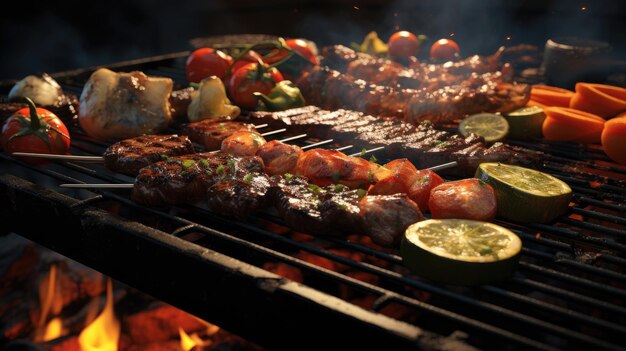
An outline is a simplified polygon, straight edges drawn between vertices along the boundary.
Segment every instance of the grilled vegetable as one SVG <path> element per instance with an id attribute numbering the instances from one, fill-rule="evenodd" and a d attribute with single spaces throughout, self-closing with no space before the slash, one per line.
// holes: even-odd
<path id="1" fill-rule="evenodd" d="M 469 219 L 487 221 L 492 220 L 496 214 L 496 195 L 492 187 L 480 180 L 476 179 L 466 179 L 462 180 L 443 183 L 432 189 L 429 200 L 429 206 L 432 217 L 436 219 L 447 218 Z"/>
<path id="2" fill-rule="evenodd" d="M 603 149 L 610 158 L 619 163 L 626 165 L 626 116 L 622 117 L 617 117 L 606 122 L 601 138 Z"/>
<path id="3" fill-rule="evenodd" d="M 564 182 L 548 174 L 527 168 L 499 163 L 482 163 L 478 168 L 475 176 L 493 187 L 497 200 L 497 216 L 517 222 L 533 222 L 546 223 L 567 212 L 572 193 L 571 188 Z"/>
<path id="4" fill-rule="evenodd" d="M 387 44 L 380 39 L 378 35 L 375 31 L 371 31 L 371 32 L 367 34 L 361 44 L 354 43 L 356 49 L 360 52 L 375 55 L 384 55 L 388 53 L 389 48 Z"/>
<path id="5" fill-rule="evenodd" d="M 412 56 L 416 56 L 418 52 L 420 41 L 416 35 L 410 32 L 406 31 L 398 31 L 391 35 L 388 41 L 388 50 L 389 54 L 392 58 L 401 59 L 406 59 Z"/>
<path id="6" fill-rule="evenodd" d="M 260 65 L 257 63 L 250 63 L 238 69 L 231 77 L 229 85 L 229 90 L 230 96 L 237 105 L 248 110 L 252 110 L 256 108 L 258 103 L 258 98 L 252 94 L 258 92 L 264 94 L 269 94 L 276 84 L 284 79 L 281 73 L 275 68 L 264 65 Z"/>
<path id="7" fill-rule="evenodd" d="M 68 130 L 61 120 L 51 112 L 42 108 L 37 108 L 31 99 L 25 98 L 29 108 L 24 108 L 19 110 L 6 121 L 2 129 L 2 133 L 0 137 L 0 142 L 5 152 L 10 154 L 14 152 L 24 152 L 54 154 L 66 154 L 70 145 L 70 138 Z M 24 158 L 25 162 L 40 163 L 42 159 Z"/>
<path id="8" fill-rule="evenodd" d="M 29 97 L 35 104 L 47 106 L 55 105 L 62 96 L 63 92 L 60 85 L 51 77 L 47 74 L 43 74 L 41 77 L 30 75 L 19 81 L 12 87 L 8 95 L 9 99 L 14 100 Z"/>
<path id="9" fill-rule="evenodd" d="M 510 112 L 505 114 L 505 117 L 509 125 L 509 131 L 508 136 L 513 139 L 524 140 L 542 137 L 542 126 L 546 116 L 542 107 L 534 106 L 528 106 Z"/>
<path id="10" fill-rule="evenodd" d="M 546 106 L 550 106 L 569 107 L 571 99 L 574 96 L 574 92 L 566 89 L 544 85 L 533 85 L 531 89 L 531 100 L 535 102 Z"/>
<path id="11" fill-rule="evenodd" d="M 457 219 L 450 219 L 438 220 L 432 219 L 413 224 L 406 231 L 400 247 L 400 251 L 404 264 L 415 273 L 423 277 L 446 284 L 473 285 L 484 284 L 502 280 L 511 276 L 517 267 L 522 244 L 518 236 L 506 228 L 490 223 L 478 221 Z"/>
<path id="12" fill-rule="evenodd" d="M 544 136 L 546 140 L 567 141 L 574 141 L 582 143 L 599 143 L 604 126 L 605 120 L 597 115 L 574 109 L 559 107 L 546 107 L 544 110 L 547 116 L 543 123 L 542 130 Z"/>
<path id="13" fill-rule="evenodd" d="M 284 41 L 281 37 L 277 43 L 278 48 L 273 50 L 268 55 L 264 56 L 264 62 L 276 66 L 285 77 L 290 80 L 295 82 L 309 68 L 319 64 L 316 54 L 316 49 L 311 42 L 301 39 L 289 39 Z"/>
<path id="14" fill-rule="evenodd" d="M 285 81 L 278 82 L 268 95 L 258 92 L 252 94 L 258 98 L 259 98 L 259 105 L 258 110 L 267 111 L 281 111 L 293 108 L 305 106 L 305 101 L 298 87 L 295 86 L 294 83 L 288 80 L 283 80 Z"/>
<path id="15" fill-rule="evenodd" d="M 626 89 L 614 86 L 600 84 L 582 83 L 576 83 L 576 92 L 572 98 L 569 107 L 587 112 L 606 118 L 612 117 L 626 110 Z"/>
<path id="16" fill-rule="evenodd" d="M 215 50 L 211 48 L 199 48 L 193 52 L 187 59 L 185 68 L 187 80 L 194 83 L 198 83 L 205 78 L 212 76 L 216 76 L 223 79 L 227 70 L 233 63 L 233 58 L 219 50 Z"/>
<path id="17" fill-rule="evenodd" d="M 85 85 L 80 98 L 79 123 L 84 130 L 91 136 L 98 139 L 123 139 L 141 135 L 158 133 L 168 126 L 172 119 L 169 98 L 172 92 L 173 82 L 170 78 L 156 77 L 149 77 L 138 71 L 127 73 L 116 73 L 102 67 L 93 73 Z"/>
<path id="18" fill-rule="evenodd" d="M 506 119 L 499 115 L 490 113 L 481 113 L 470 116 L 462 121 L 459 126 L 459 130 L 462 135 L 466 137 L 473 133 L 484 138 L 486 142 L 495 142 L 504 139 L 507 135 L 509 131 L 509 125 Z"/>
<path id="19" fill-rule="evenodd" d="M 430 59 L 437 61 L 447 61 L 457 59 L 460 55 L 460 48 L 458 44 L 454 41 L 449 39 L 440 39 L 431 46 L 430 53 Z"/>
<path id="20" fill-rule="evenodd" d="M 187 114 L 190 121 L 194 122 L 210 118 L 215 118 L 227 116 L 232 117 L 237 117 L 241 111 L 239 107 L 232 105 L 226 94 L 224 85 L 220 79 L 215 76 L 211 76 L 202 80 L 197 93 L 188 107 Z"/>

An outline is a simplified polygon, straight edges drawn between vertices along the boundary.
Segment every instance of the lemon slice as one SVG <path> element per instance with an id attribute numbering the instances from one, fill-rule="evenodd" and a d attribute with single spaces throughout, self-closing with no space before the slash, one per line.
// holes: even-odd
<path id="1" fill-rule="evenodd" d="M 542 107 L 534 106 L 527 106 L 529 107 L 524 107 L 505 114 L 505 118 L 509 124 L 509 137 L 513 139 L 524 140 L 535 138 L 542 138 L 542 126 L 546 116 Z"/>
<path id="2" fill-rule="evenodd" d="M 460 123 L 459 130 L 462 135 L 466 137 L 473 133 L 484 138 L 486 142 L 493 142 L 501 140 L 507 136 L 509 129 L 509 125 L 506 119 L 500 115 L 488 113 L 483 113 L 470 116 Z"/>
<path id="3" fill-rule="evenodd" d="M 567 211 L 572 194 L 571 188 L 564 182 L 546 173 L 522 167 L 497 163 L 481 163 L 476 172 L 475 177 L 480 179 L 491 185 L 495 190 L 497 202 L 497 216 L 517 222 L 532 222 L 545 223 L 550 222 Z"/>
<path id="4" fill-rule="evenodd" d="M 441 283 L 461 285 L 472 285 L 483 284 L 503 280 L 512 275 L 517 266 L 522 245 L 521 241 L 518 236 L 506 228 L 487 222 L 459 219 L 448 219 L 438 220 L 432 219 L 416 223 L 407 228 L 401 244 L 400 252 L 404 263 L 408 268 L 418 275 Z"/>

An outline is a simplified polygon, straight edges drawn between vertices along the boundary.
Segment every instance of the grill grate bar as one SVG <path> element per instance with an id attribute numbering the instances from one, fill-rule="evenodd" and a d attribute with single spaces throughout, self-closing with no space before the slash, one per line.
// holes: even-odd
<path id="1" fill-rule="evenodd" d="M 578 227 L 595 231 L 596 232 L 613 236 L 620 238 L 626 238 L 626 231 L 608 227 L 600 225 L 593 223 L 585 222 L 568 218 L 561 218 L 560 222 L 569 224 Z"/>
<path id="2" fill-rule="evenodd" d="M 571 267 L 580 269 L 580 270 L 618 280 L 626 281 L 626 274 L 619 273 L 588 264 L 583 263 L 569 258 L 554 256 L 550 254 L 526 248 L 522 248 L 524 253 L 550 261 L 554 263 L 558 263 L 566 265 Z"/>
<path id="3" fill-rule="evenodd" d="M 578 214 L 590 217 L 617 224 L 626 225 L 626 218 L 607 214 L 599 212 L 584 209 L 577 207 L 573 207 L 571 212 Z"/>

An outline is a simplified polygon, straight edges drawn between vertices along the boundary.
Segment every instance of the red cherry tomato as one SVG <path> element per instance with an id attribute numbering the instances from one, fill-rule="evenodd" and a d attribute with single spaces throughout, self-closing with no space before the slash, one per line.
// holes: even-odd
<path id="1" fill-rule="evenodd" d="M 4 124 L 0 138 L 0 143 L 6 152 L 10 154 L 14 152 L 47 153 L 45 154 L 66 154 L 70 145 L 70 139 L 68 130 L 62 121 L 54 113 L 42 108 L 36 108 L 32 101 L 28 100 L 29 107 L 18 110 Z M 22 160 L 33 163 L 43 163 L 42 159 L 26 158 Z"/>
<path id="2" fill-rule="evenodd" d="M 414 34 L 407 31 L 400 31 L 393 34 L 390 38 L 388 42 L 388 51 L 390 56 L 396 58 L 408 58 L 412 56 L 416 56 L 418 52 L 419 48 L 419 40 Z"/>
<path id="3" fill-rule="evenodd" d="M 260 54 L 253 50 L 249 50 L 246 54 L 235 61 L 230 70 L 231 74 L 247 64 L 252 63 L 264 62 L 263 58 Z"/>
<path id="4" fill-rule="evenodd" d="M 186 77 L 189 82 L 198 83 L 203 79 L 210 76 L 216 76 L 223 79 L 229 66 L 233 63 L 233 58 L 219 50 L 215 50 L 211 48 L 201 48 L 194 51 L 188 58 L 186 62 Z"/>
<path id="5" fill-rule="evenodd" d="M 258 100 L 252 93 L 259 92 L 263 94 L 268 95 L 277 82 L 284 80 L 283 76 L 277 69 L 266 65 L 260 67 L 258 63 L 250 63 L 238 69 L 231 77 L 229 83 L 229 90 L 230 96 L 237 105 L 248 110 L 252 110 L 256 108 Z"/>
<path id="6" fill-rule="evenodd" d="M 492 187 L 478 179 L 473 178 L 444 183 L 432 189 L 429 200 L 429 205 L 432 218 L 436 219 L 447 218 L 469 219 L 487 221 L 492 220 L 496 214 L 496 198 L 495 193 Z"/>
<path id="7" fill-rule="evenodd" d="M 440 39 L 432 45 L 430 52 L 430 56 L 432 60 L 442 61 L 445 60 L 450 60 L 454 59 L 459 56 L 460 52 L 460 48 L 458 44 L 454 41 L 449 39 Z"/>
<path id="8" fill-rule="evenodd" d="M 285 41 L 285 46 L 293 50 L 309 61 L 312 65 L 318 65 L 319 62 L 308 42 L 302 39 L 289 39 Z M 271 64 L 279 61 L 285 58 L 288 54 L 288 50 L 280 50 L 278 53 L 276 48 L 270 54 L 266 55 L 265 59 L 266 63 Z"/>
<path id="9" fill-rule="evenodd" d="M 429 200 L 430 194 L 432 189 L 445 182 L 439 175 L 434 172 L 430 170 L 419 170 L 417 173 L 417 179 L 411 186 L 409 190 L 408 194 L 411 199 L 418 204 L 420 210 L 425 211 L 429 209 Z"/>

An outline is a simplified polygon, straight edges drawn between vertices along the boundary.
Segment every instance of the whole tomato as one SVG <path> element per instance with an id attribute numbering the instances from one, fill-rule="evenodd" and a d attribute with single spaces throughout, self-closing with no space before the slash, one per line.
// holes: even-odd
<path id="1" fill-rule="evenodd" d="M 452 60 L 456 58 L 460 55 L 460 48 L 458 44 L 454 41 L 449 39 L 440 39 L 432 45 L 430 52 L 430 59 L 438 61 L 447 61 Z"/>
<path id="2" fill-rule="evenodd" d="M 418 52 L 419 48 L 419 41 L 416 35 L 410 32 L 406 31 L 399 31 L 393 34 L 392 34 L 388 42 L 388 51 L 390 56 L 394 58 L 406 59 L 412 56 L 416 56 Z"/>
<path id="3" fill-rule="evenodd" d="M 26 98 L 28 106 L 17 111 L 5 122 L 0 137 L 0 143 L 5 151 L 10 154 L 14 152 L 23 152 L 53 154 L 66 154 L 70 145 L 70 139 L 68 130 L 62 121 L 54 113 L 42 108 L 36 108 L 35 104 L 30 99 Z M 45 162 L 40 159 L 28 158 L 23 158 L 24 162 L 39 163 Z"/>
<path id="4" fill-rule="evenodd" d="M 215 50 L 211 48 L 199 48 L 193 52 L 188 58 L 186 62 L 186 77 L 189 82 L 198 83 L 203 79 L 210 76 L 216 76 L 222 79 L 225 75 L 227 70 L 233 63 L 233 58 L 219 50 Z"/>
<path id="5" fill-rule="evenodd" d="M 311 67 L 320 64 L 315 54 L 313 49 L 307 41 L 302 39 L 290 39 L 281 44 L 294 52 L 289 56 L 290 52 L 285 49 L 275 49 L 265 56 L 264 57 L 264 61 L 269 64 L 275 64 L 278 69 L 284 74 L 285 78 L 295 82 L 301 77 L 303 73 Z"/>
<path id="6" fill-rule="evenodd" d="M 232 74 L 229 83 L 229 94 L 233 101 L 239 106 L 248 110 L 252 110 L 257 107 L 258 99 L 252 93 L 259 92 L 263 94 L 268 95 L 272 89 L 276 84 L 284 79 L 282 75 L 276 68 L 265 65 L 260 65 L 257 63 L 249 63 L 240 68 Z"/>
<path id="7" fill-rule="evenodd" d="M 473 178 L 439 184 L 431 190 L 428 202 L 431 213 L 432 219 L 451 218 L 468 219 L 486 221 L 492 220 L 496 216 L 497 205 L 495 192 L 493 188 L 481 180 Z"/>
<path id="8" fill-rule="evenodd" d="M 429 200 L 430 194 L 432 189 L 445 182 L 440 176 L 431 170 L 424 169 L 426 170 L 419 170 L 417 174 L 417 181 L 410 186 L 409 193 L 409 197 L 418 204 L 419 208 L 423 211 L 429 210 Z"/>
<path id="9" fill-rule="evenodd" d="M 234 64 L 230 67 L 231 74 L 247 64 L 251 63 L 255 63 L 264 62 L 263 58 L 260 54 L 253 50 L 249 50 L 251 51 L 246 52 L 243 56 L 234 61 Z"/>

